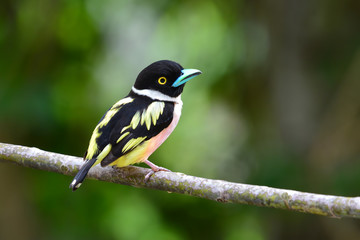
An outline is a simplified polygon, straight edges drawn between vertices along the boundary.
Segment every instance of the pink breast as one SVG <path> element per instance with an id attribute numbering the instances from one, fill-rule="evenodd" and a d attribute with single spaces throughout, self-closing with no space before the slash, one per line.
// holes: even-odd
<path id="1" fill-rule="evenodd" d="M 147 160 L 150 155 L 166 140 L 173 131 L 178 123 L 180 116 L 181 115 L 176 112 L 175 111 L 171 124 L 157 135 L 149 140 L 149 144 L 146 150 L 145 157 L 144 155 L 144 160 Z"/>

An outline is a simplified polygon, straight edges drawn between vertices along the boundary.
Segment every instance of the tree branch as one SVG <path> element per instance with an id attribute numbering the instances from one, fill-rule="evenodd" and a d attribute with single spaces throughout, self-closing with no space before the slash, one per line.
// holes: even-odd
<path id="1" fill-rule="evenodd" d="M 144 188 L 156 189 L 171 192 L 190 195 L 225 203 L 236 203 L 245 204 L 289 210 L 339 218 L 346 217 L 360 218 L 360 197 L 355 197 L 351 198 L 307 193 L 297 191 L 272 188 L 264 186 L 258 186 L 245 184 L 233 183 L 220 180 L 214 180 L 191 176 L 180 173 L 170 172 L 158 172 L 152 176 L 146 184 L 143 177 L 149 172 L 149 169 L 131 166 L 122 168 L 100 167 L 98 164 L 89 171 L 88 177 L 93 179 Z M 0 143 L 0 161 L 11 162 L 23 166 L 74 176 L 83 162 L 81 158 L 48 152 L 35 148 L 31 148 L 22 146 Z M 68 183 L 64 183 L 65 188 Z"/>

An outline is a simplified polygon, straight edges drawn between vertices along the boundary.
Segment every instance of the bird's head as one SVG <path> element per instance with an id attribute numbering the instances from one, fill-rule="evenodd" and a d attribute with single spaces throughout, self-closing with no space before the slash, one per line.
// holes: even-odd
<path id="1" fill-rule="evenodd" d="M 182 93 L 185 83 L 197 75 L 201 74 L 201 71 L 194 69 L 185 69 L 179 64 L 175 62 L 168 60 L 161 60 L 151 64 L 140 72 L 136 80 L 134 87 L 139 90 L 155 90 L 160 92 L 168 96 L 173 97 L 177 97 Z"/>

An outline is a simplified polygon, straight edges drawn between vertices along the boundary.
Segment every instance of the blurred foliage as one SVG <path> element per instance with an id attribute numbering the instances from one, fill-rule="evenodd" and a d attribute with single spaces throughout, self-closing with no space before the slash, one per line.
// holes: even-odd
<path id="1" fill-rule="evenodd" d="M 335 1 L 209 1 L 97 1 L 63 0 L 57 1 L 35 0 L 16 1 L 2 0 L 0 11 L 0 141 L 36 147 L 51 151 L 79 156 L 85 152 L 92 130 L 103 113 L 115 102 L 127 94 L 140 70 L 152 62 L 161 59 L 170 59 L 181 63 L 184 67 L 201 69 L 204 73 L 186 86 L 183 96 L 184 106 L 182 118 L 175 132 L 151 158 L 155 163 L 173 170 L 202 177 L 336 195 L 359 196 L 360 168 L 360 31 L 360 2 L 355 0 Z M 360 239 L 360 222 L 353 220 L 339 220 L 283 211 L 246 206 L 225 205 L 191 197 L 88 180 L 78 192 L 72 193 L 67 187 L 70 182 L 70 177 L 13 166 L 0 164 L 0 239 L 273 239 Z"/>

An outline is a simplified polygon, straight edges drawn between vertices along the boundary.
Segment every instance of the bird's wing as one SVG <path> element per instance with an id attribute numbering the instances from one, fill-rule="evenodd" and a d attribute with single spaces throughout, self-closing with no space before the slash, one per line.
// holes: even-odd
<path id="1" fill-rule="evenodd" d="M 145 141 L 148 140 L 157 135 L 163 130 L 170 125 L 173 118 L 174 103 L 157 101 L 145 102 L 135 101 L 127 105 L 120 109 L 118 114 L 116 116 L 118 119 L 116 123 L 110 132 L 108 141 L 111 145 L 111 150 L 101 161 L 101 165 L 104 166 L 108 165 L 117 159 L 131 151 Z"/>
<path id="2" fill-rule="evenodd" d="M 109 143 L 110 134 L 111 130 L 115 125 L 119 121 L 123 120 L 121 116 L 125 114 L 120 114 L 123 108 L 128 105 L 133 103 L 135 99 L 130 97 L 127 97 L 122 99 L 116 103 L 104 114 L 95 128 L 90 139 L 89 145 L 84 157 L 85 161 L 96 158 L 100 155 Z"/>

